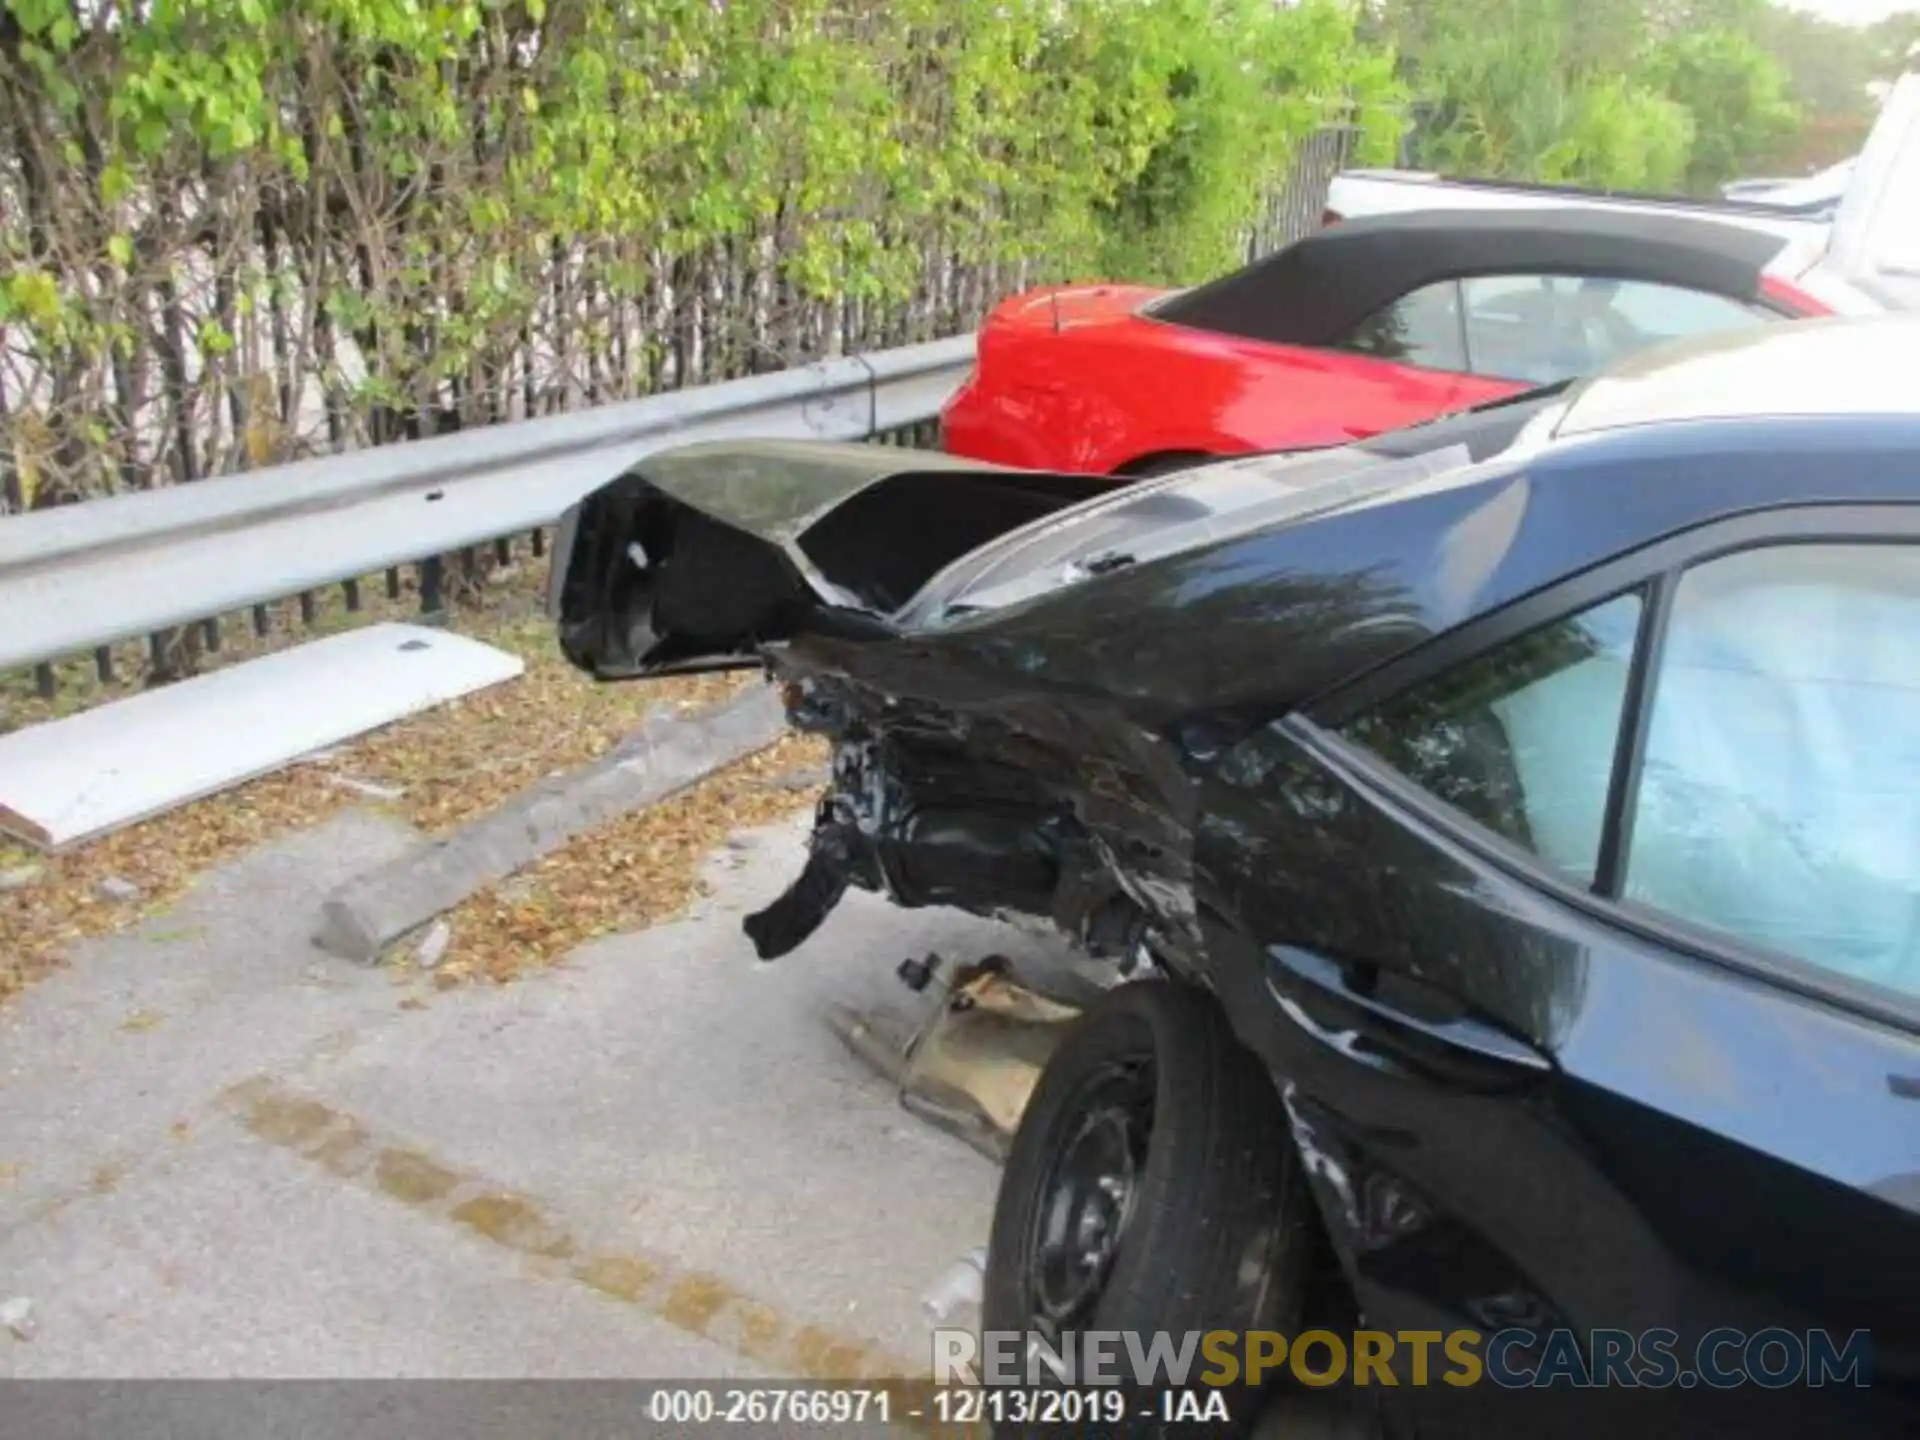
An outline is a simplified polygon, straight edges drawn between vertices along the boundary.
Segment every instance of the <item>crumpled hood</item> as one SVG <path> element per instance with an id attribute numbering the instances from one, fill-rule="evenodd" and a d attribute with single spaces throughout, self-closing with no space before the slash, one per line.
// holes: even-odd
<path id="1" fill-rule="evenodd" d="M 938 453 L 848 442 L 722 441 L 685 446 L 647 457 L 570 509 L 559 526 L 547 603 L 570 661 L 605 679 L 705 666 L 749 664 L 760 646 L 781 641 L 812 621 L 876 625 L 903 607 L 934 573 L 1001 534 L 1113 488 L 1107 478 L 1016 471 Z"/>

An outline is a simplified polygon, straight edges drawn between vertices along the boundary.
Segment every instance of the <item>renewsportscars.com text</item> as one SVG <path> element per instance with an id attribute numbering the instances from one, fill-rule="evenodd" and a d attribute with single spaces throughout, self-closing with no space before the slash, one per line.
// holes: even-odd
<path id="1" fill-rule="evenodd" d="M 1592 1330 L 1412 1331 L 1200 1332 L 1079 1331 L 1052 1341 L 1034 1332 L 937 1329 L 933 1332 L 934 1384 L 1023 1385 L 1256 1386 L 1285 1374 L 1302 1385 L 1495 1385 L 1504 1388 L 1695 1388 L 1866 1386 L 1869 1382 L 1869 1332 L 1796 1331 L 1778 1327 L 1751 1331 L 1716 1329 L 1687 1344 L 1674 1330 Z"/>

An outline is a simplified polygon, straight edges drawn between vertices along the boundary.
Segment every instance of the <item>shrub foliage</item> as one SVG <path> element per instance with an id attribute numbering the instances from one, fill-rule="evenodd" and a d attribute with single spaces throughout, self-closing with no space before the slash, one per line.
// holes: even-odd
<path id="1" fill-rule="evenodd" d="M 285 458 L 753 373 L 819 355 L 959 332 L 1017 283 L 1113 273 L 1182 282 L 1223 264 L 1304 135 L 1354 112 L 1390 153 L 1395 82 L 1341 0 L 891 0 L 67 0 L 6 0 L 0 17 L 0 437 L 11 506 L 161 484 Z"/>

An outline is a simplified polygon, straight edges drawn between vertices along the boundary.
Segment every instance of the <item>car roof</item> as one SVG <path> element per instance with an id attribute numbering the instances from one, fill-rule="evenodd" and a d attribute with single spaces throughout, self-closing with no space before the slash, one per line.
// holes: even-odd
<path id="1" fill-rule="evenodd" d="M 1318 346 L 1333 344 L 1394 300 L 1425 285 L 1457 277 L 1505 274 L 1568 274 L 1660 283 L 1746 299 L 1757 295 L 1761 274 L 1787 243 L 1780 235 L 1685 215 L 1563 207 L 1418 211 L 1358 218 L 1323 228 L 1232 274 L 1161 300 L 1148 312 L 1151 319 L 1272 343 Z"/>
<path id="2" fill-rule="evenodd" d="M 1578 383 L 1568 394 L 1550 429 L 1555 440 L 1661 423 L 1777 417 L 1920 416 L 1920 313 L 1886 315 L 1815 320 L 1699 336 L 1637 353 Z"/>

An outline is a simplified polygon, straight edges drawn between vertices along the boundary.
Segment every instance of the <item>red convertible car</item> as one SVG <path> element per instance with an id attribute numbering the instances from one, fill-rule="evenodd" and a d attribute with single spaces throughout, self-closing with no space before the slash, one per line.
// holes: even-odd
<path id="1" fill-rule="evenodd" d="M 955 455 L 1034 469 L 1135 476 L 1175 469 L 1209 456 L 1345 443 L 1537 386 L 1595 372 L 1637 350 L 1680 337 L 1832 313 L 1830 306 L 1793 283 L 1818 257 L 1805 245 L 1731 224 L 1672 215 L 1519 209 L 1434 211 L 1352 220 L 1325 228 L 1226 277 L 1182 292 L 1119 284 L 1044 288 L 998 305 L 979 333 L 976 370 L 942 413 L 943 445 Z"/>

